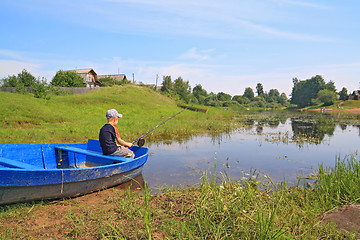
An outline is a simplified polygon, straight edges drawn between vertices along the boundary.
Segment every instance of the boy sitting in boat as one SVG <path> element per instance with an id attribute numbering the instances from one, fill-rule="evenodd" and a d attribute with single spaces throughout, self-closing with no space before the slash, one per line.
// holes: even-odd
<path id="1" fill-rule="evenodd" d="M 117 156 L 121 156 L 125 157 L 134 158 L 134 153 L 129 148 L 134 144 L 124 141 L 120 136 L 118 130 L 116 126 L 118 122 L 118 119 L 122 117 L 122 114 L 119 114 L 116 109 L 111 109 L 106 112 L 106 116 L 107 122 L 101 129 L 99 135 L 99 139 L 102 150 L 104 155 Z M 117 146 L 116 142 L 119 144 Z"/>

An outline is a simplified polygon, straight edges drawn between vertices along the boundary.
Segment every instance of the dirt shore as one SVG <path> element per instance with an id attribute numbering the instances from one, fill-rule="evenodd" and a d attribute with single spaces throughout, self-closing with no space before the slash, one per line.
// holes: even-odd
<path id="1" fill-rule="evenodd" d="M 327 112 L 340 112 L 338 113 L 344 112 L 354 114 L 360 114 L 360 108 L 346 109 L 323 109 L 317 108 L 319 109 L 310 109 L 306 111 L 317 111 L 322 112 L 320 111 Z"/>

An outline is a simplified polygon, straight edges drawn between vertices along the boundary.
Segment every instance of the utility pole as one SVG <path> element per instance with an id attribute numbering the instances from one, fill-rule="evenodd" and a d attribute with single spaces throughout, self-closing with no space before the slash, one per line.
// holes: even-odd
<path id="1" fill-rule="evenodd" d="M 157 84 L 158 78 L 158 74 L 156 74 L 156 79 L 155 90 L 157 90 Z"/>
<path id="2" fill-rule="evenodd" d="M 134 73 L 132 73 L 133 80 L 133 84 L 135 84 L 134 75 Z"/>

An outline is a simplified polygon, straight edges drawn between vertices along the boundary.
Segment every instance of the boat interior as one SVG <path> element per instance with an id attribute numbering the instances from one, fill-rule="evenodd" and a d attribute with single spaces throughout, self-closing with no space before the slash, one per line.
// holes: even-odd
<path id="1" fill-rule="evenodd" d="M 89 139 L 87 143 L 60 143 L 38 144 L 0 144 L 0 169 L 7 169 L 11 168 L 16 169 L 55 169 L 78 168 L 101 166 L 103 166 L 131 161 L 132 159 L 121 157 L 111 157 L 103 155 L 101 149 L 99 140 Z M 147 152 L 147 149 L 134 146 L 130 148 L 134 151 L 136 158 Z"/>

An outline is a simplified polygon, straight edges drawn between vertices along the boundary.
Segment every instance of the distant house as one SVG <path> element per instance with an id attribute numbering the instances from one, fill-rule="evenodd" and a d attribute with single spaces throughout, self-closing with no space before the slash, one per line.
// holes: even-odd
<path id="1" fill-rule="evenodd" d="M 74 72 L 82 77 L 84 81 L 84 84 L 86 84 L 86 87 L 93 88 L 93 87 L 97 87 L 101 85 L 101 82 L 98 81 L 98 78 L 96 72 L 92 69 L 81 69 L 77 70 L 69 70 L 69 72 Z"/>
<path id="2" fill-rule="evenodd" d="M 359 100 L 360 96 L 360 90 L 356 90 L 351 94 L 349 96 L 349 100 Z"/>
<path id="3" fill-rule="evenodd" d="M 126 81 L 127 79 L 125 74 L 115 74 L 113 75 L 98 75 L 98 79 L 109 77 L 115 79 L 115 80 L 120 82 L 122 81 Z"/>

